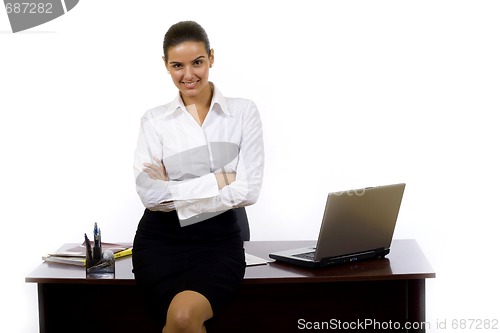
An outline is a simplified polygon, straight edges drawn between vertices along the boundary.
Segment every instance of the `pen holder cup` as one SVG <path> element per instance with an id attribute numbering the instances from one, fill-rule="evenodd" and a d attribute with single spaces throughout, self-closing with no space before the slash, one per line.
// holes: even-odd
<path id="1" fill-rule="evenodd" d="M 86 279 L 115 279 L 115 259 L 114 254 L 111 250 L 106 250 L 103 254 L 101 259 L 95 263 L 91 262 L 87 259 L 87 263 L 90 263 L 90 265 L 86 264 Z"/>

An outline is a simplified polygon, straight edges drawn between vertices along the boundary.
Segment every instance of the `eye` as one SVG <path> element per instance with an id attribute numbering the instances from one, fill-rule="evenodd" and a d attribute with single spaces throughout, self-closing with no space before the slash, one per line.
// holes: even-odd
<path id="1" fill-rule="evenodd" d="M 192 63 L 196 66 L 199 66 L 203 64 L 203 60 L 199 59 L 197 60 L 196 60 Z"/>
<path id="2" fill-rule="evenodd" d="M 171 67 L 174 69 L 179 69 L 183 66 L 182 65 L 178 63 L 175 63 L 171 64 Z"/>

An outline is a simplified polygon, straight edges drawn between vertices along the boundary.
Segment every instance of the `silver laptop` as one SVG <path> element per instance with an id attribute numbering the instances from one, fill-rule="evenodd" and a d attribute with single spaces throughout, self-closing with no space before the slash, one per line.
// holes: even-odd
<path id="1" fill-rule="evenodd" d="M 396 184 L 346 191 L 328 193 L 323 219 L 316 246 L 269 253 L 269 257 L 276 260 L 308 267 L 319 267 L 374 258 L 382 258 L 389 253 L 396 222 L 406 184 Z"/>

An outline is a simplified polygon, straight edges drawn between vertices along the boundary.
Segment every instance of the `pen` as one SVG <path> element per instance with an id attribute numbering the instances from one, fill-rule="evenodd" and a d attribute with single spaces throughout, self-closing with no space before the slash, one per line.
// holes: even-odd
<path id="1" fill-rule="evenodd" d="M 92 254 L 92 250 L 90 242 L 85 232 L 84 237 L 85 237 L 86 253 L 86 264 L 88 264 L 87 267 L 91 267 L 93 263 Z"/>
<path id="2" fill-rule="evenodd" d="M 98 233 L 98 227 L 97 222 L 95 222 L 94 227 L 94 242 L 96 242 Z M 96 245 L 95 243 L 94 246 Z"/>
<path id="3" fill-rule="evenodd" d="M 98 229 L 97 223 L 95 223 L 94 228 L 94 247 L 93 252 L 94 264 L 98 262 L 102 259 L 102 255 L 101 238 L 101 232 L 99 227 Z"/>

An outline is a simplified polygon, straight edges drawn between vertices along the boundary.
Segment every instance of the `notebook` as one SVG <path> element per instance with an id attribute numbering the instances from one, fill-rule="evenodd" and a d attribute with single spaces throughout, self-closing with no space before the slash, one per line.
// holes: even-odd
<path id="1" fill-rule="evenodd" d="M 322 222 L 316 246 L 288 250 L 270 253 L 269 257 L 276 260 L 307 267 L 319 267 L 374 258 L 382 258 L 390 252 L 390 247 L 405 187 L 404 183 L 344 191 L 328 193 Z"/>

